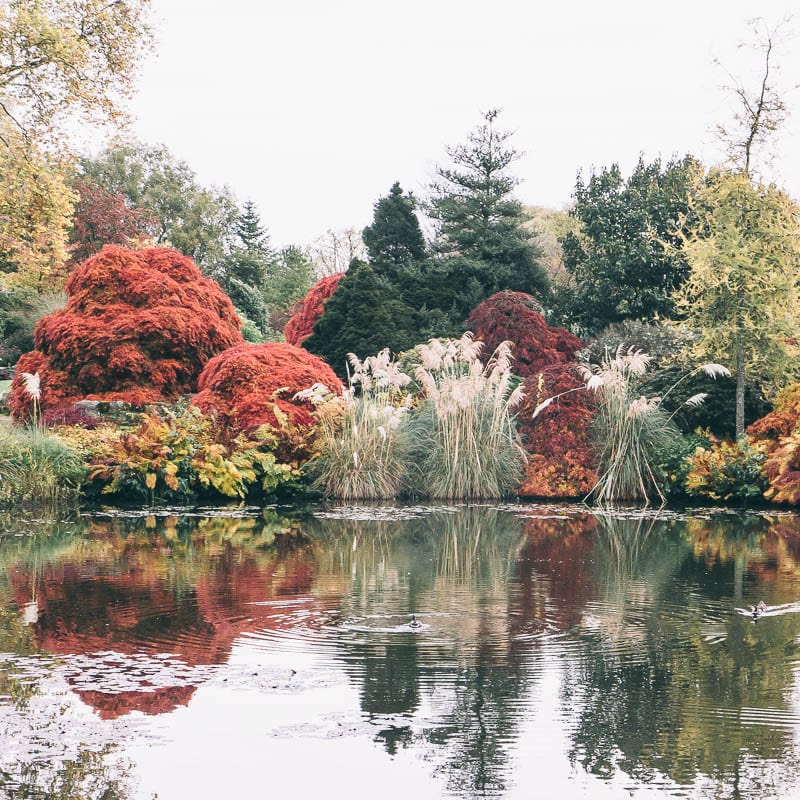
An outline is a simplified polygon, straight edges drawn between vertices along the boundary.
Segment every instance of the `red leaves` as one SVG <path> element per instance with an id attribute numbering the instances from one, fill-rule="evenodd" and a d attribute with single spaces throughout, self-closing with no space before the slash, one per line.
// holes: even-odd
<path id="1" fill-rule="evenodd" d="M 304 340 L 311 335 L 314 324 L 323 314 L 325 301 L 332 296 L 344 273 L 339 273 L 323 278 L 312 287 L 302 300 L 297 303 L 293 313 L 283 330 L 286 341 L 290 344 L 300 346 Z"/>
<path id="2" fill-rule="evenodd" d="M 476 338 L 484 341 L 484 353 L 491 354 L 502 341 L 508 340 L 514 343 L 514 373 L 523 377 L 528 377 L 536 374 L 550 365 L 571 362 L 576 352 L 584 346 L 583 342 L 567 330 L 548 326 L 545 319 L 539 311 L 540 306 L 532 296 L 521 292 L 504 291 L 495 294 L 477 306 L 467 319 L 467 328 L 473 331 Z"/>
<path id="3" fill-rule="evenodd" d="M 297 426 L 313 425 L 312 408 L 309 403 L 293 399 L 294 395 L 318 382 L 340 394 L 342 389 L 340 381 L 324 361 L 302 349 L 289 344 L 270 342 L 258 345 L 243 344 L 225 351 L 211 360 L 201 374 L 198 383 L 199 392 L 193 401 L 203 412 L 214 412 L 237 429 L 251 429 L 266 423 L 281 428 L 281 415 L 285 415 L 291 424 Z"/>
<path id="4" fill-rule="evenodd" d="M 568 498 L 584 497 L 595 484 L 594 458 L 586 436 L 592 413 L 592 400 L 572 366 L 575 354 L 585 344 L 567 330 L 549 326 L 539 310 L 540 306 L 532 296 L 521 292 L 504 291 L 493 295 L 474 309 L 467 320 L 467 325 L 484 344 L 484 354 L 492 353 L 502 341 L 508 340 L 514 343 L 513 372 L 525 379 L 526 398 L 517 415 L 520 433 L 529 456 L 525 478 L 518 491 L 521 496 Z M 544 399 L 569 392 L 549 406 L 533 419 L 533 411 Z"/>
<path id="5" fill-rule="evenodd" d="M 35 351 L 23 357 L 19 371 L 39 372 L 42 379 L 42 409 L 64 406 L 83 398 L 126 401 L 135 405 L 173 399 L 195 390 L 197 377 L 210 358 L 232 346 L 243 342 L 233 305 L 216 283 L 204 277 L 191 260 L 172 249 L 158 248 L 135 251 L 116 246 L 108 246 L 74 270 L 65 287 L 69 296 L 67 307 L 40 320 L 34 331 Z M 29 413 L 30 403 L 18 382 L 14 382 L 11 411 L 18 419 Z"/>

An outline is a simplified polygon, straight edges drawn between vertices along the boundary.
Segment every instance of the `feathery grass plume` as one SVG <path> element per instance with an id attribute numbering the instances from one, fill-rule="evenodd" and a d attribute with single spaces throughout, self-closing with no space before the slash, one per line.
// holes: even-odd
<path id="1" fill-rule="evenodd" d="M 525 454 L 515 431 L 513 412 L 523 398 L 521 385 L 515 387 L 511 369 L 511 343 L 501 343 L 484 369 L 479 359 L 481 344 L 468 331 L 458 340 L 430 340 L 428 351 L 422 351 L 423 364 L 417 368 L 415 376 L 423 390 L 424 398 L 412 417 L 408 428 L 414 469 L 412 485 L 418 494 L 443 499 L 489 499 L 505 496 L 518 484 L 525 462 Z M 435 352 L 439 359 L 425 357 Z"/>
<path id="2" fill-rule="evenodd" d="M 649 398 L 639 393 L 640 381 L 651 361 L 650 356 L 632 347 L 625 350 L 620 344 L 613 358 L 607 352 L 602 362 L 582 369 L 587 389 L 596 391 L 601 396 L 598 412 L 592 424 L 592 432 L 598 459 L 600 478 L 590 494 L 599 504 L 612 504 L 619 501 L 657 499 L 665 503 L 664 487 L 667 482 L 659 467 L 660 455 L 682 436 L 673 422 L 676 411 L 669 415 L 661 403 L 679 384 L 701 371 L 714 378 L 731 374 L 724 366 L 717 364 L 704 364 L 680 377 L 663 395 Z M 707 395 L 699 393 L 688 398 L 682 405 L 696 407 L 703 403 Z"/>
<path id="3" fill-rule="evenodd" d="M 31 398 L 32 404 L 32 422 L 34 427 L 37 427 L 40 417 L 41 391 L 41 380 L 38 371 L 33 374 L 26 372 L 22 372 L 21 376 L 23 380 L 23 388 L 26 394 Z"/>
<path id="4" fill-rule="evenodd" d="M 314 475 L 314 485 L 327 496 L 345 500 L 364 499 L 386 499 L 396 497 L 404 490 L 408 467 L 408 442 L 403 434 L 411 403 L 410 395 L 404 389 L 410 382 L 409 376 L 399 370 L 386 349 L 361 361 L 355 355 L 349 354 L 348 387 L 341 398 L 318 386 L 300 393 L 315 405 L 318 424 L 317 453 L 310 467 Z"/>

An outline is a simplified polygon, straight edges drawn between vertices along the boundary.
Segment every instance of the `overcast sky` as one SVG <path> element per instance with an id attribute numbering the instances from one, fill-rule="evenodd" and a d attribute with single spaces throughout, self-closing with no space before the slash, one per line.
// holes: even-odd
<path id="1" fill-rule="evenodd" d="M 392 4 L 376 0 L 153 0 L 157 50 L 144 67 L 134 108 L 136 136 L 151 144 L 161 143 L 190 164 L 203 184 L 229 185 L 239 200 L 255 201 L 275 245 L 307 243 L 328 228 L 361 227 L 370 222 L 373 203 L 396 181 L 421 196 L 448 144 L 459 144 L 487 108 L 502 108 L 501 126 L 516 131 L 512 143 L 525 154 L 514 170 L 523 181 L 517 194 L 524 203 L 560 208 L 569 203 L 577 171 L 619 162 L 627 173 L 642 152 L 647 159 L 691 152 L 710 164 L 721 157 L 712 129 L 732 116 L 735 105 L 721 88 L 727 79 L 716 58 L 735 74 L 751 75 L 752 58 L 736 45 L 751 36 L 747 21 L 757 14 L 772 23 L 790 13 L 791 0 L 674 0 L 670 2 L 566 0 L 546 4 L 516 0 L 406 0 Z M 800 197 L 800 96 L 795 91 L 786 98 L 793 115 L 784 126 L 775 163 L 781 182 L 795 197 Z M 778 52 L 782 85 L 800 84 L 800 39 Z"/>

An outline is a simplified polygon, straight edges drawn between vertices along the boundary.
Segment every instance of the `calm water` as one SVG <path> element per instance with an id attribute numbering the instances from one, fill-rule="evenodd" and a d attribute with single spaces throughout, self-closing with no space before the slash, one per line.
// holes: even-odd
<path id="1" fill-rule="evenodd" d="M 800 516 L 696 510 L 686 514 L 623 512 L 605 515 L 559 506 L 455 507 L 341 508 L 295 520 L 274 510 L 98 514 L 60 521 L 0 519 L 0 796 L 12 798 L 268 798 L 286 791 L 296 798 L 589 798 L 800 798 Z M 770 608 L 756 623 L 744 610 L 762 599 Z"/>

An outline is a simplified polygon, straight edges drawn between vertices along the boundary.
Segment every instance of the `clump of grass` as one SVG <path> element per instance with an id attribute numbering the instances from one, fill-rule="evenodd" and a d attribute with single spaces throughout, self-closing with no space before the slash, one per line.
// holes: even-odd
<path id="1" fill-rule="evenodd" d="M 73 503 L 77 500 L 86 471 L 82 458 L 74 449 L 56 437 L 45 434 L 38 428 L 26 428 L 9 427 L 0 430 L 0 503 L 9 506 L 29 504 L 60 505 Z"/>
<path id="2" fill-rule="evenodd" d="M 417 349 L 423 363 L 415 371 L 415 378 L 423 390 L 424 399 L 414 414 L 407 431 L 414 468 L 412 484 L 417 494 L 444 499 L 492 499 L 507 495 L 519 482 L 525 462 L 525 454 L 515 430 L 513 412 L 523 398 L 522 385 L 515 387 L 511 369 L 511 343 L 503 342 L 484 366 L 480 360 L 482 342 L 473 340 L 472 334 L 466 333 L 458 340 L 433 340 Z"/>
<path id="3" fill-rule="evenodd" d="M 345 500 L 394 498 L 403 492 L 409 465 L 408 440 L 403 434 L 412 398 L 404 390 L 411 380 L 391 361 L 389 350 L 385 350 L 362 361 L 352 354 L 348 355 L 353 372 L 348 374 L 348 387 L 341 398 L 333 395 L 320 383 L 297 395 L 313 402 L 317 409 L 318 427 L 317 453 L 311 468 L 314 475 L 314 486 L 327 496 Z"/>
<path id="4" fill-rule="evenodd" d="M 690 375 L 701 370 L 712 377 L 729 374 L 726 368 L 716 364 L 707 364 L 682 377 L 663 395 L 649 398 L 641 393 L 641 383 L 651 360 L 650 355 L 632 347 L 626 351 L 620 346 L 613 357 L 607 351 L 600 364 L 582 368 L 587 389 L 597 391 L 601 399 L 591 429 L 597 456 L 600 478 L 588 496 L 600 504 L 611 504 L 622 501 L 659 499 L 662 504 L 666 501 L 664 490 L 666 478 L 659 466 L 661 455 L 682 437 L 670 414 L 661 406 L 663 398 Z M 697 394 L 685 401 L 684 405 L 699 405 L 705 398 L 705 394 Z"/>

